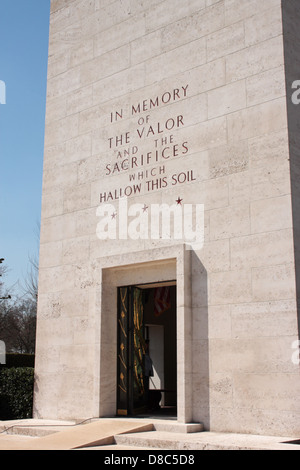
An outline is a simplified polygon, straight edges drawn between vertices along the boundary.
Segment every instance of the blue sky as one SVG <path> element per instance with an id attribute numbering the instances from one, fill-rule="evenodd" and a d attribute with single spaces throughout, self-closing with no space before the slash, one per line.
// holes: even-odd
<path id="1" fill-rule="evenodd" d="M 5 82 L 6 90 L 6 104 L 0 104 L 0 258 L 5 258 L 5 264 L 10 269 L 5 283 L 11 285 L 19 281 L 23 283 L 30 267 L 29 258 L 38 254 L 37 227 L 40 221 L 43 159 L 48 49 L 50 0 L 0 0 L 0 80 Z"/>

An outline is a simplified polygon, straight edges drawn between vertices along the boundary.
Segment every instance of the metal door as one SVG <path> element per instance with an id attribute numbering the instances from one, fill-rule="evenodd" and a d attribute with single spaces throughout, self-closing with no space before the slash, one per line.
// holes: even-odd
<path id="1" fill-rule="evenodd" d="M 144 323 L 143 290 L 136 287 L 122 287 L 118 289 L 118 340 L 117 395 L 117 415 L 133 415 L 145 410 L 146 401 L 146 394 L 144 376 L 144 362 L 145 348 Z"/>

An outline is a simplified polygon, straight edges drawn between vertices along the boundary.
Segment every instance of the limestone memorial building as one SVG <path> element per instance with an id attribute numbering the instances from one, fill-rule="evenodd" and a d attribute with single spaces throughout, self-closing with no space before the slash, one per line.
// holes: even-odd
<path id="1" fill-rule="evenodd" d="M 202 423 L 206 431 L 300 436 L 299 320 L 300 266 L 300 5 L 299 0 L 51 0 L 48 77 L 42 206 L 34 406 L 35 419 L 84 419 L 102 417 L 168 416 L 180 423 Z"/>

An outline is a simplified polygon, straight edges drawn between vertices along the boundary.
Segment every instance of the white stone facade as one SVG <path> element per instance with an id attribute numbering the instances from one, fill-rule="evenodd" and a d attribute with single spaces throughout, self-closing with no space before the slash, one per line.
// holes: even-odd
<path id="1" fill-rule="evenodd" d="M 116 286 L 146 282 L 177 280 L 178 421 L 202 422 L 207 430 L 216 431 L 300 436 L 300 388 L 299 365 L 292 359 L 299 336 L 297 308 L 297 270 L 299 259 L 299 137 L 300 107 L 291 104 L 291 83 L 298 78 L 294 57 L 300 49 L 296 20 L 300 18 L 300 10 L 296 1 L 254 0 L 51 0 L 51 14 L 41 235 L 36 366 L 35 417 L 61 419 L 112 416 L 116 410 Z M 132 238 L 100 240 L 97 231 L 100 204 L 110 203 L 121 226 L 118 197 L 128 195 L 128 205 L 174 204 L 182 198 L 182 204 L 204 204 L 204 247 L 190 250 L 184 240 L 136 239 Z"/>

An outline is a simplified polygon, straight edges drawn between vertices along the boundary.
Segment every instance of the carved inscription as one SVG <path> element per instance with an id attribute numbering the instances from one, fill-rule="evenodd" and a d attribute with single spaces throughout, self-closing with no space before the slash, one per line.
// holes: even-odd
<path id="1" fill-rule="evenodd" d="M 168 107 L 170 114 L 159 120 L 150 113 L 162 107 L 173 104 L 188 97 L 189 85 L 185 85 L 165 92 L 160 95 L 145 99 L 131 104 L 127 110 L 120 109 L 112 111 L 109 116 L 112 131 L 107 141 L 108 150 L 112 152 L 112 160 L 105 165 L 105 176 L 107 177 L 124 174 L 126 183 L 121 187 L 113 188 L 109 191 L 100 193 L 100 203 L 107 203 L 121 198 L 141 194 L 143 190 L 147 193 L 158 190 L 195 181 L 195 171 L 190 169 L 173 173 L 167 163 L 173 159 L 184 158 L 189 155 L 190 150 L 188 140 L 182 138 L 183 133 L 177 131 L 182 131 L 186 123 L 184 114 L 172 113 L 172 106 Z M 128 118 L 132 124 L 129 130 L 121 133 L 113 130 L 118 128 L 117 124 Z"/>

